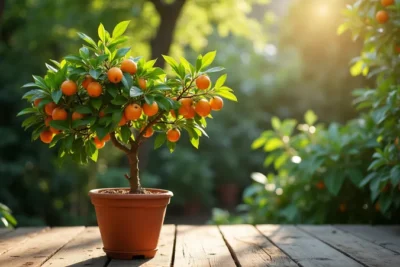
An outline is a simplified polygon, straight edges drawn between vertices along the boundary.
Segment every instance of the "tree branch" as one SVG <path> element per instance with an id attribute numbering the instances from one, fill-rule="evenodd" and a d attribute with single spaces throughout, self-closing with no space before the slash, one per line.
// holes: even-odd
<path id="1" fill-rule="evenodd" d="M 126 146 L 122 144 L 116 139 L 115 132 L 113 132 L 110 134 L 111 140 L 114 146 L 118 148 L 124 152 L 128 154 L 130 153 L 130 149 L 126 147 Z"/>

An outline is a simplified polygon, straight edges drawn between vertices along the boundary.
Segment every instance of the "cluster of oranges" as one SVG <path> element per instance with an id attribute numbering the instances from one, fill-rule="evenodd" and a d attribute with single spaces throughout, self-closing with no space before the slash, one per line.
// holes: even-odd
<path id="1" fill-rule="evenodd" d="M 217 111 L 221 110 L 224 104 L 221 97 L 215 96 L 209 100 L 201 98 L 194 101 L 192 96 L 182 96 L 179 100 L 181 104 L 178 113 L 186 119 L 193 119 L 197 113 L 200 117 L 206 117 L 210 114 L 212 110 Z M 64 121 L 68 119 L 68 113 L 66 109 L 61 106 L 56 105 L 53 101 L 45 105 L 44 110 L 47 116 L 44 121 L 47 128 L 40 135 L 40 139 L 45 143 L 50 143 L 55 135 L 60 133 L 61 131 L 50 126 L 50 121 L 55 120 Z M 122 126 L 126 125 L 129 121 L 134 121 L 139 119 L 143 113 L 149 117 L 153 116 L 159 113 L 159 107 L 156 101 L 150 104 L 145 103 L 141 106 L 136 103 L 130 103 L 125 105 L 122 117 L 118 125 Z M 120 83 L 123 78 L 123 71 L 132 75 L 137 72 L 137 66 L 135 62 L 129 59 L 124 59 L 120 68 L 116 67 L 112 67 L 107 72 L 108 81 L 115 84 Z M 93 98 L 99 97 L 104 92 L 101 84 L 89 75 L 87 75 L 81 84 L 89 96 Z M 64 96 L 72 96 L 78 93 L 78 84 L 71 80 L 66 80 L 61 85 L 61 90 Z M 210 89 L 211 81 L 207 75 L 200 75 L 195 81 L 197 87 L 200 91 Z M 175 127 L 168 130 L 166 134 L 169 142 L 177 142 L 180 138 L 181 134 L 179 130 Z M 101 140 L 95 136 L 93 140 L 98 149 L 104 147 L 105 143 L 111 139 L 109 134 Z M 152 125 L 140 129 L 144 131 L 142 135 L 147 138 L 151 137 L 154 133 Z M 140 77 L 138 80 L 139 87 L 144 91 L 147 87 L 147 81 Z M 84 118 L 84 115 L 74 111 L 71 115 L 72 120 L 78 120 Z M 33 104 L 37 107 L 42 99 L 36 99 Z M 172 117 L 176 118 L 175 110 L 171 110 Z M 99 111 L 99 117 L 103 117 L 105 112 Z M 175 96 L 173 100 L 178 100 Z"/>
<path id="2" fill-rule="evenodd" d="M 385 10 L 381 10 L 376 13 L 376 19 L 378 22 L 378 23 L 382 24 L 386 23 L 389 19 L 389 15 L 387 11 Z M 381 5 L 384 7 L 386 7 L 394 4 L 395 0 L 381 0 Z"/>

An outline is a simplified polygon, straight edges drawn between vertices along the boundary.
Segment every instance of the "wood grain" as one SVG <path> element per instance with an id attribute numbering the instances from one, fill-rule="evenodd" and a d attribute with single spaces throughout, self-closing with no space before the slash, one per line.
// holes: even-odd
<path id="1" fill-rule="evenodd" d="M 39 233 L 43 231 L 49 230 L 49 228 L 47 227 L 27 227 L 25 228 L 18 228 L 17 230 L 9 232 L 0 237 L 0 255 L 1 255 L 12 249 L 16 247 L 18 247 L 29 239 L 33 237 Z"/>
<path id="2" fill-rule="evenodd" d="M 336 250 L 317 239 L 305 233 L 294 226 L 270 225 L 257 225 L 258 229 L 275 244 L 292 258 L 294 261 L 302 266 L 313 267 L 336 267 L 340 266 L 353 267 L 358 267 L 362 265 Z"/>
<path id="3" fill-rule="evenodd" d="M 219 226 L 220 230 L 223 236 L 233 251 L 237 259 L 241 266 L 276 266 L 283 267 L 288 266 L 292 267 L 298 265 L 279 249 L 274 245 L 253 226 L 249 225 L 228 225 L 224 226 Z"/>
<path id="4" fill-rule="evenodd" d="M 209 225 L 203 226 L 194 226 L 180 225 L 177 227 L 177 231 L 174 266 L 180 267 L 187 266 L 211 266 L 232 267 L 236 266 L 234 261 L 217 227 Z"/>
<path id="5" fill-rule="evenodd" d="M 98 227 L 88 227 L 81 233 L 75 238 L 67 244 L 41 266 L 47 267 L 54 266 L 82 266 L 103 267 L 107 263 L 108 259 L 103 251 L 103 247 L 100 234 Z"/>
<path id="6" fill-rule="evenodd" d="M 379 245 L 394 252 L 400 253 L 400 227 L 397 229 L 393 227 L 381 228 L 383 227 L 376 227 L 365 225 L 335 225 L 335 227 L 346 232 Z"/>
<path id="7" fill-rule="evenodd" d="M 387 266 L 400 266 L 400 255 L 396 253 L 371 242 L 367 241 L 356 236 L 345 232 L 331 226 L 298 226 L 302 229 L 319 239 L 333 247 L 368 266 L 380 267 Z"/>
<path id="8" fill-rule="evenodd" d="M 43 232 L 29 239 L 24 243 L 19 246 L 8 251 L 0 256 L 0 266 L 24 267 L 29 266 L 40 266 L 48 259 L 73 238 L 78 234 L 84 230 L 84 227 L 62 227 L 58 228 L 53 228 L 49 231 Z"/>
<path id="9" fill-rule="evenodd" d="M 156 255 L 153 259 L 129 260 L 131 261 L 119 260 L 113 260 L 109 263 L 108 267 L 134 267 L 138 266 L 149 267 L 167 267 L 171 266 L 174 245 L 175 235 L 176 228 L 175 225 L 164 225 L 161 232 L 158 246 L 158 250 Z"/>

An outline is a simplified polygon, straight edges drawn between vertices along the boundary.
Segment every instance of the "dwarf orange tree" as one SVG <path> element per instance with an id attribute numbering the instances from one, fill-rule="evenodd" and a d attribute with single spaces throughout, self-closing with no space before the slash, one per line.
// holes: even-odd
<path id="1" fill-rule="evenodd" d="M 110 35 L 101 23 L 98 29 L 99 41 L 95 41 L 84 33 L 78 33 L 79 37 L 85 42 L 78 54 L 66 56 L 61 62 L 50 60 L 52 65 L 46 64 L 48 71 L 44 77 L 33 76 L 34 82 L 26 84 L 22 87 L 33 88 L 22 97 L 33 105 L 21 111 L 18 115 L 30 115 L 21 125 L 26 129 L 33 127 L 32 140 L 40 139 L 51 147 L 59 146 L 58 156 L 61 161 L 68 155 L 81 164 L 87 163 L 89 159 L 97 161 L 98 151 L 110 139 L 114 146 L 126 153 L 130 164 L 130 175 L 125 175 L 130 184 L 130 193 L 144 193 L 139 180 L 138 158 L 138 148 L 147 139 L 156 133 L 154 147 L 159 149 L 164 143 L 173 152 L 183 130 L 187 132 L 193 146 L 198 148 L 200 136 L 206 135 L 206 118 L 211 118 L 210 111 L 222 108 L 223 102 L 220 96 L 233 101 L 237 101 L 232 89 L 225 86 L 226 74 L 219 77 L 213 85 L 207 74 L 222 71 L 222 67 L 209 68 L 216 55 L 215 51 L 197 57 L 196 63 L 192 65 L 182 57 L 179 62 L 168 56 L 163 56 L 166 62 L 171 66 L 174 76 L 168 77 L 164 70 L 154 66 L 156 60 L 145 61 L 142 57 L 128 57 L 131 47 L 117 47 L 128 39 L 124 33 L 130 21 L 125 21 L 118 24 Z"/>

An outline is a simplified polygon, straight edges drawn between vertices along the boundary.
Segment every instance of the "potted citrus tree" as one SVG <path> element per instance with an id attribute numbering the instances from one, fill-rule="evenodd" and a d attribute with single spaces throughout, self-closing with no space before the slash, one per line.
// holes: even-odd
<path id="1" fill-rule="evenodd" d="M 123 35 L 130 21 L 125 21 L 118 24 L 111 33 L 107 32 L 101 23 L 98 29 L 99 41 L 95 41 L 84 33 L 77 33 L 84 43 L 77 54 L 67 56 L 60 62 L 50 60 L 51 64 L 46 64 L 48 71 L 44 77 L 33 76 L 34 82 L 22 86 L 31 89 L 23 96 L 32 106 L 24 109 L 17 115 L 30 115 L 21 125 L 26 129 L 33 127 L 32 140 L 39 139 L 51 147 L 58 146 L 58 159 L 62 161 L 68 154 L 79 163 L 84 164 L 91 160 L 96 161 L 100 149 L 110 140 L 113 145 L 125 153 L 129 160 L 130 170 L 125 176 L 129 184 L 129 188 L 108 188 L 91 190 L 89 194 L 94 205 L 105 251 L 109 257 L 127 259 L 140 255 L 153 258 L 157 250 L 157 244 L 167 205 L 173 193 L 166 190 L 141 187 L 138 164 L 138 151 L 142 143 L 155 134 L 154 148 L 158 148 L 165 144 L 172 153 L 185 130 L 193 146 L 198 148 L 200 136 L 205 136 L 206 118 L 211 118 L 211 111 L 217 111 L 223 108 L 223 98 L 236 101 L 233 91 L 224 85 L 226 75 L 220 76 L 213 85 L 207 74 L 222 71 L 222 67 L 209 67 L 216 55 L 215 51 L 199 56 L 193 66 L 186 59 L 180 58 L 179 63 L 169 56 L 162 56 L 171 68 L 172 76 L 168 76 L 163 69 L 154 66 L 156 60 L 145 61 L 142 57 L 129 57 L 130 47 L 118 47 L 129 38 Z"/>

